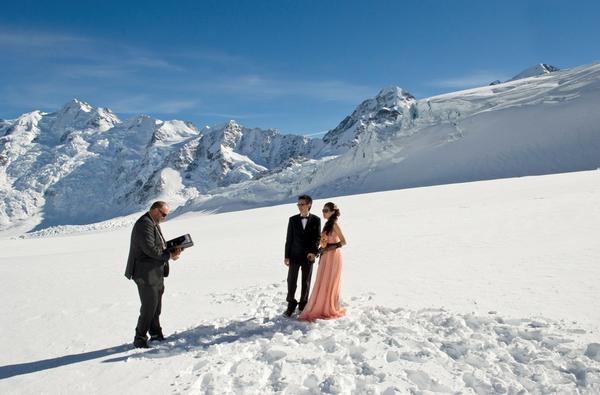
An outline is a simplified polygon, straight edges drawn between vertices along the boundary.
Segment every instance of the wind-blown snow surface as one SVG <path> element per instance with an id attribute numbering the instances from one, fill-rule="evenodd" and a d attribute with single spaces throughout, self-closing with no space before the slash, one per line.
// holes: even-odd
<path id="1" fill-rule="evenodd" d="M 600 336 L 599 289 L 600 171 L 457 184 L 333 198 L 342 210 L 341 222 L 350 243 L 343 250 L 342 300 L 349 313 L 342 319 L 311 324 L 283 318 L 286 269 L 281 262 L 287 217 L 295 213 L 295 206 L 287 205 L 211 215 L 192 213 L 165 222 L 164 230 L 168 237 L 190 232 L 197 244 L 171 265 L 171 276 L 166 280 L 162 324 L 170 340 L 145 351 L 130 349 L 139 303 L 135 285 L 123 277 L 130 229 L 45 238 L 1 240 L 0 331 L 0 393 L 70 393 L 137 394 L 141 393 L 286 394 L 351 393 L 362 394 L 427 393 L 501 394 L 534 393 L 591 394 L 600 393 Z M 325 201 L 316 201 L 313 211 L 317 213 Z"/>

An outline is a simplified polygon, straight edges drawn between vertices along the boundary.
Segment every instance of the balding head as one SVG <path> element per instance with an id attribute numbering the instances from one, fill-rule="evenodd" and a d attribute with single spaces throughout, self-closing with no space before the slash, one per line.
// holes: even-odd
<path id="1" fill-rule="evenodd" d="M 149 212 L 151 216 L 156 223 L 159 223 L 165 219 L 169 212 L 169 208 L 166 202 L 162 201 L 155 201 L 151 206 Z"/>

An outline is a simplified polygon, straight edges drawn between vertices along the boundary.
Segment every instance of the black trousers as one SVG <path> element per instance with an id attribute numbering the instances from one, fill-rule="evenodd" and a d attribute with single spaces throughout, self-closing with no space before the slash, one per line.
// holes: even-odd
<path id="1" fill-rule="evenodd" d="M 149 285 L 141 284 L 136 282 L 141 303 L 140 313 L 135 332 L 135 339 L 142 340 L 148 340 L 146 335 L 149 331 L 150 336 L 155 335 L 162 334 L 162 329 L 160 325 L 159 317 L 161 313 L 162 297 L 164 290 L 164 284 L 156 285 Z"/>
<path id="2" fill-rule="evenodd" d="M 288 306 L 294 308 L 298 306 L 300 310 L 303 310 L 308 301 L 313 264 L 308 263 L 300 264 L 296 264 L 290 263 L 288 270 L 287 284 L 288 286 L 288 292 L 286 300 L 288 302 Z M 299 302 L 295 299 L 295 295 L 297 287 L 297 283 L 299 271 L 301 271 L 301 289 Z"/>

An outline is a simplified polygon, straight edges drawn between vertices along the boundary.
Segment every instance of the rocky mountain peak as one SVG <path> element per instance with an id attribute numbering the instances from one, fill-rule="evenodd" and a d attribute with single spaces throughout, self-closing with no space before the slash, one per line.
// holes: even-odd
<path id="1" fill-rule="evenodd" d="M 520 79 L 538 76 L 544 75 L 561 70 L 557 67 L 543 63 L 539 63 L 524 70 L 509 80 L 510 81 L 518 80 Z"/>
<path id="2" fill-rule="evenodd" d="M 48 115 L 47 126 L 52 135 L 58 137 L 64 135 L 64 133 L 74 130 L 93 130 L 97 132 L 103 132 L 108 130 L 121 122 L 119 118 L 109 109 L 105 108 L 97 108 L 86 102 L 78 99 L 73 99 L 67 103 L 58 111 Z"/>
<path id="3" fill-rule="evenodd" d="M 325 143 L 338 149 L 345 149 L 357 145 L 360 141 L 360 136 L 364 134 L 368 129 L 370 125 L 376 125 L 401 124 L 404 115 L 411 107 L 417 101 L 413 95 L 399 87 L 395 86 L 389 86 L 384 88 L 373 98 L 363 101 L 350 116 L 346 117 L 337 127 L 326 134 L 323 139 Z"/>
<path id="4" fill-rule="evenodd" d="M 378 93 L 375 99 L 377 102 L 379 104 L 386 107 L 395 107 L 403 105 L 407 103 L 416 100 L 414 96 L 405 90 L 397 86 L 392 85 L 384 88 Z"/>

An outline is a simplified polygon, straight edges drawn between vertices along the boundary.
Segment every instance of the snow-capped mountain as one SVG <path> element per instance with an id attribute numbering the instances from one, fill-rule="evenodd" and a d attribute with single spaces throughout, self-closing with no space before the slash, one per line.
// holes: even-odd
<path id="1" fill-rule="evenodd" d="M 510 81 L 518 80 L 520 79 L 538 76 L 544 75 L 561 70 L 557 67 L 543 63 L 535 65 L 524 70 L 509 80 Z"/>
<path id="2" fill-rule="evenodd" d="M 414 117 L 414 105 L 417 101 L 411 94 L 396 86 L 391 86 L 381 90 L 375 98 L 366 100 L 360 104 L 352 114 L 344 119 L 339 125 L 324 136 L 323 141 L 338 153 L 359 145 L 366 135 L 373 131 L 382 137 L 405 123 L 409 124 Z M 390 131 L 388 125 L 392 127 Z"/>
<path id="3" fill-rule="evenodd" d="M 544 75 L 561 70 L 557 67 L 543 63 L 539 63 L 524 70 L 510 79 L 504 82 L 508 82 L 517 80 L 531 77 L 535 77 Z M 497 85 L 503 82 L 499 80 L 495 80 L 488 85 Z"/>
<path id="4" fill-rule="evenodd" d="M 74 100 L 55 113 L 30 112 L 14 120 L 0 122 L 0 226 L 3 230 L 14 227 L 26 230 L 62 224 L 82 224 L 99 221 L 141 210 L 149 201 L 160 197 L 168 199 L 175 207 L 191 198 L 215 188 L 251 179 L 294 158 L 300 159 L 312 154 L 319 146 L 309 139 L 293 135 L 282 135 L 275 130 L 248 129 L 232 121 L 220 127 L 199 129 L 189 122 L 157 120 L 144 114 L 122 122 L 108 109 L 96 108 L 82 101 Z"/>
<path id="5" fill-rule="evenodd" d="M 238 124 L 233 120 L 226 124 L 215 128 L 208 128 L 201 134 L 194 138 L 187 141 L 169 160 L 169 165 L 181 172 L 186 180 L 194 180 L 193 184 L 201 187 L 201 191 L 205 192 L 212 188 L 252 179 L 259 175 L 279 166 L 291 158 L 298 158 L 310 156 L 316 147 L 312 140 L 301 136 L 293 135 L 283 135 L 273 129 L 248 129 Z"/>
<path id="6" fill-rule="evenodd" d="M 540 63 L 527 68 L 521 72 L 505 82 L 520 80 L 524 78 L 535 77 L 552 73 L 556 71 L 561 71 L 558 67 L 554 66 L 544 63 Z M 490 85 L 497 85 L 503 83 L 499 79 L 494 81 L 490 82 Z"/>
<path id="7" fill-rule="evenodd" d="M 179 212 L 202 209 L 231 210 L 291 200 L 300 193 L 307 192 L 317 197 L 323 197 L 429 185 L 596 169 L 600 166 L 600 114 L 597 110 L 600 99 L 600 63 L 554 72 L 543 78 L 529 78 L 417 100 L 398 88 L 393 102 L 380 100 L 390 90 L 386 89 L 376 98 L 362 103 L 355 112 L 323 138 L 332 152 L 341 146 L 348 149 L 334 156 L 296 163 L 258 180 L 228 186 L 190 200 Z M 367 110 L 375 103 L 381 103 L 379 110 Z"/>
<path id="8" fill-rule="evenodd" d="M 16 233 L 55 225 L 91 223 L 129 214 L 145 209 L 149 202 L 158 198 L 166 199 L 181 212 L 192 210 L 231 210 L 288 201 L 305 192 L 321 197 L 436 184 L 592 169 L 600 167 L 600 113 L 596 110 L 600 99 L 600 63 L 568 70 L 544 72 L 545 78 L 521 78 L 494 85 L 419 100 L 401 88 L 389 87 L 363 102 L 347 117 L 321 139 L 281 134 L 273 129 L 250 129 L 231 121 L 223 125 L 199 129 L 189 122 L 160 120 L 144 115 L 121 122 L 111 111 L 75 99 L 56 113 L 30 112 L 14 120 L 0 120 L 0 229 Z"/>

